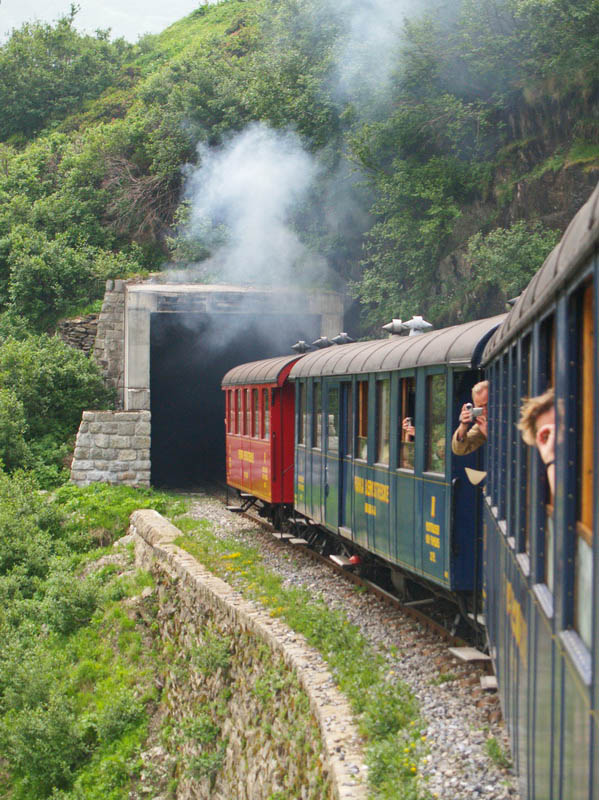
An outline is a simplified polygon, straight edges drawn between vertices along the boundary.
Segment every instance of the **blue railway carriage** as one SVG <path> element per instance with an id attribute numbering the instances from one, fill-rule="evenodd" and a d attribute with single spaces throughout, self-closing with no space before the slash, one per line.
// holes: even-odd
<path id="1" fill-rule="evenodd" d="M 599 503 L 598 458 L 599 388 L 598 384 L 599 230 L 599 186 L 519 299 L 504 324 L 487 343 L 483 358 L 490 384 L 488 470 L 483 507 L 486 610 L 488 637 L 521 784 L 522 797 L 538 800 L 599 800 Z M 553 494 L 537 449 L 524 444 L 516 427 L 523 398 L 538 396 L 552 386 L 555 390 L 555 490 Z"/>
<path id="2" fill-rule="evenodd" d="M 481 497 L 465 479 L 464 466 L 479 467 L 480 452 L 459 459 L 451 454 L 450 442 L 462 404 L 470 400 L 471 386 L 480 379 L 479 362 L 486 342 L 505 315 L 423 334 L 335 346 L 308 354 L 294 365 L 288 378 L 295 383 L 295 507 L 298 512 L 344 538 L 350 548 L 376 554 L 390 566 L 395 585 L 401 588 L 406 572 L 412 579 L 432 585 L 440 593 L 464 592 L 464 597 L 476 590 L 481 548 L 477 547 L 477 498 Z M 416 434 L 408 435 L 401 424 L 407 416 L 411 418 Z"/>

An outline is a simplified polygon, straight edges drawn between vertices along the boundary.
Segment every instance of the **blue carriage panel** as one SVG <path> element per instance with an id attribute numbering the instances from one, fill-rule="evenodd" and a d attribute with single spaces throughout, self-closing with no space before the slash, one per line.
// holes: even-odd
<path id="1" fill-rule="evenodd" d="M 566 662 L 564 672 L 564 688 L 563 719 L 561 733 L 563 744 L 562 778 L 561 782 L 562 792 L 561 797 L 566 797 L 570 800 L 587 800 L 591 795 L 591 776 L 589 768 L 593 755 L 591 748 L 591 716 L 590 712 L 588 686 L 581 684 L 580 677 L 575 667 Z"/>
<path id="2" fill-rule="evenodd" d="M 309 515 L 306 499 L 307 452 L 305 447 L 296 445 L 295 452 L 295 472 L 294 505 L 296 510 L 305 515 Z"/>
<path id="3" fill-rule="evenodd" d="M 369 499 L 366 495 L 366 484 L 369 479 L 369 469 L 367 464 L 360 461 L 354 462 L 354 476 L 352 489 L 354 514 L 352 527 L 353 533 L 353 540 L 362 547 L 368 548 L 368 541 L 369 521 L 372 514 L 372 505 Z"/>
<path id="4" fill-rule="evenodd" d="M 446 522 L 446 499 L 447 487 L 441 482 L 424 479 L 422 483 L 422 526 L 420 530 L 422 561 L 422 569 L 425 574 L 436 582 L 445 584 L 449 583 L 448 529 Z"/>
<path id="5" fill-rule="evenodd" d="M 530 631 L 531 651 L 529 666 L 529 676 L 532 702 L 530 710 L 529 741 L 528 745 L 530 777 L 528 795 L 532 797 L 551 797 L 551 779 L 553 764 L 552 754 L 555 734 L 553 724 L 553 687 L 555 656 L 555 650 L 550 622 L 541 608 L 538 599 L 533 606 Z"/>
<path id="6" fill-rule="evenodd" d="M 323 432 L 324 462 L 324 520 L 327 527 L 336 532 L 339 526 L 340 503 L 343 492 L 342 480 L 343 472 L 340 467 L 340 449 L 343 444 L 340 407 L 340 389 L 338 381 L 324 382 L 324 415 L 325 423 Z"/>
<path id="7" fill-rule="evenodd" d="M 378 468 L 373 471 L 374 480 L 367 482 L 366 489 L 366 495 L 371 505 L 372 517 L 372 550 L 387 560 L 391 560 L 394 555 L 394 543 L 391 536 L 390 519 L 390 478 L 388 470 Z"/>
<path id="8" fill-rule="evenodd" d="M 416 481 L 413 475 L 398 471 L 393 477 L 391 484 L 392 519 L 394 523 L 394 542 L 395 560 L 403 566 L 416 567 L 415 542 L 416 537 L 415 514 Z M 421 552 L 419 547 L 419 563 Z"/>

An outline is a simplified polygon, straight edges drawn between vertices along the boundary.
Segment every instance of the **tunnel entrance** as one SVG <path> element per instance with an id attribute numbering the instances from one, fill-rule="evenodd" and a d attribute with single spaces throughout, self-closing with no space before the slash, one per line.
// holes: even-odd
<path id="1" fill-rule="evenodd" d="M 311 342 L 320 336 L 320 315 L 291 315 L 263 313 L 259 316 L 239 314 L 165 313 L 157 312 L 150 315 L 150 397 L 152 421 L 151 456 L 151 484 L 156 487 L 190 489 L 207 480 L 225 480 L 224 395 L 220 387 L 222 378 L 229 369 L 242 363 L 291 353 L 291 345 L 301 338 Z"/>

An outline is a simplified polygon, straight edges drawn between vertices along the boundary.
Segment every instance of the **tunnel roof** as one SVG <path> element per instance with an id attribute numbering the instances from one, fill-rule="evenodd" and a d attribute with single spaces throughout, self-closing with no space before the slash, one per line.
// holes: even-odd
<path id="1" fill-rule="evenodd" d="M 296 354 L 246 363 L 233 368 L 226 373 L 221 382 L 221 387 L 257 384 L 267 384 L 281 386 L 284 382 L 293 364 L 304 356 Z"/>
<path id="2" fill-rule="evenodd" d="M 504 319 L 506 314 L 462 324 L 415 336 L 402 337 L 396 336 L 387 339 L 332 346 L 313 353 L 306 354 L 302 360 L 293 366 L 289 379 L 330 375 L 360 374 L 443 364 L 473 368 L 478 366 L 483 348 L 491 334 Z"/>
<path id="3" fill-rule="evenodd" d="M 531 322 L 545 306 L 549 305 L 566 282 L 580 267 L 596 248 L 599 237 L 599 183 L 589 199 L 574 217 L 561 240 L 553 250 L 518 299 L 503 325 L 492 337 L 484 350 L 483 363 L 487 363 L 493 358 Z"/>

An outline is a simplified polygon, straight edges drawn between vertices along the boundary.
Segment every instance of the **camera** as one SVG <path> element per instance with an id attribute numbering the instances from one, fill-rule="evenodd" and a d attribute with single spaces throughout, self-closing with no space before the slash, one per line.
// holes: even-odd
<path id="1" fill-rule="evenodd" d="M 475 407 L 470 403 L 466 403 L 466 410 L 470 411 L 472 419 L 479 417 L 484 413 L 484 409 L 481 407 Z"/>

